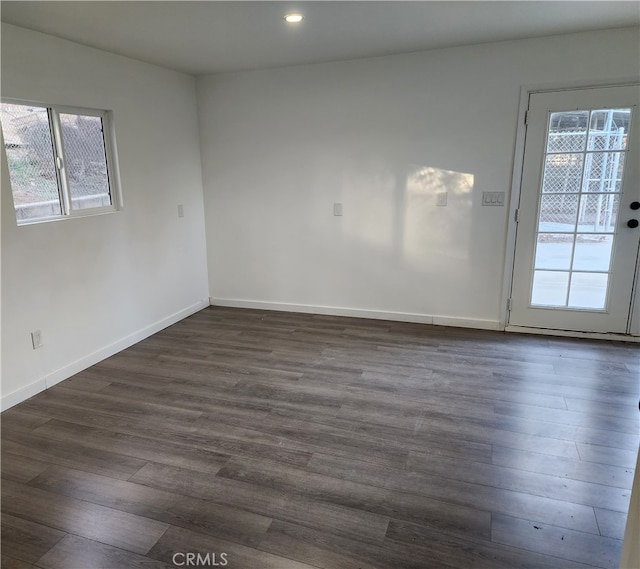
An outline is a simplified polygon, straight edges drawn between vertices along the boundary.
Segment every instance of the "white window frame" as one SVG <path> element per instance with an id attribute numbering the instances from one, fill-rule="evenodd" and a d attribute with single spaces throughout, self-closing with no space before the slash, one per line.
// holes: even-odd
<path id="1" fill-rule="evenodd" d="M 51 104 L 3 97 L 0 102 L 8 104 L 39 107 L 47 110 L 52 147 L 56 179 L 61 210 L 61 214 L 49 216 L 44 218 L 24 219 L 19 219 L 16 212 L 17 224 L 21 226 L 103 214 L 116 212 L 122 209 L 122 199 L 112 111 L 80 107 Z M 62 130 L 60 120 L 60 114 L 67 114 L 97 117 L 101 118 L 109 192 L 111 200 L 111 205 L 79 209 L 73 208 L 66 164 Z"/>

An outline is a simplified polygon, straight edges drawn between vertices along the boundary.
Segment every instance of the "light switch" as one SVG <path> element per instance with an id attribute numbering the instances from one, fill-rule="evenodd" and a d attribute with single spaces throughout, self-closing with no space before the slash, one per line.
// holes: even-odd
<path id="1" fill-rule="evenodd" d="M 179 204 L 178 207 L 178 217 L 180 218 L 184 217 L 184 209 L 182 204 Z"/>
<path id="2" fill-rule="evenodd" d="M 505 202 L 505 192 L 482 192 L 482 206 L 504 206 Z"/>
<path id="3" fill-rule="evenodd" d="M 343 204 L 341 203 L 334 203 L 333 206 L 333 215 L 336 216 L 342 216 L 343 214 Z"/>
<path id="4" fill-rule="evenodd" d="M 438 192 L 436 196 L 436 205 L 439 206 L 446 206 L 447 204 L 447 192 Z"/>

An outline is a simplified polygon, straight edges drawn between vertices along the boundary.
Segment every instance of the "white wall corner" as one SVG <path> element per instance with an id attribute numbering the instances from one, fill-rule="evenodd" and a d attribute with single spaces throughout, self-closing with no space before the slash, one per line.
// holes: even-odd
<path id="1" fill-rule="evenodd" d="M 209 299 L 202 299 L 196 303 L 170 315 L 119 340 L 87 355 L 47 375 L 24 387 L 7 395 L 2 395 L 0 402 L 0 411 L 4 411 L 20 403 L 42 391 L 55 385 L 123 350 L 209 306 Z"/>

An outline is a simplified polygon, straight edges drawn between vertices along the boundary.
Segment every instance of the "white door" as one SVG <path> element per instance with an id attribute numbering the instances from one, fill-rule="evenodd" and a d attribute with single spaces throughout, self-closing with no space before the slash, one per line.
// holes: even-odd
<path id="1" fill-rule="evenodd" d="M 640 206 L 640 118 L 639 114 L 640 88 L 631 86 L 538 93 L 530 95 L 522 176 L 509 320 L 511 326 L 624 334 L 634 332 L 638 322 L 632 322 L 634 279 L 638 267 Z"/>

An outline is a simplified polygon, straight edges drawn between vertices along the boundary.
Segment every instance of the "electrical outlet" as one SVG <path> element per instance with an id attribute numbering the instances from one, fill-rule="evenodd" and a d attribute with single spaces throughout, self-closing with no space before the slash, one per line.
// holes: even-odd
<path id="1" fill-rule="evenodd" d="M 447 204 L 447 192 L 440 192 L 436 194 L 436 205 L 439 206 L 446 206 Z"/>
<path id="2" fill-rule="evenodd" d="M 31 336 L 33 349 L 37 349 L 41 347 L 42 345 L 42 337 L 40 329 L 35 331 L 31 332 Z"/>

